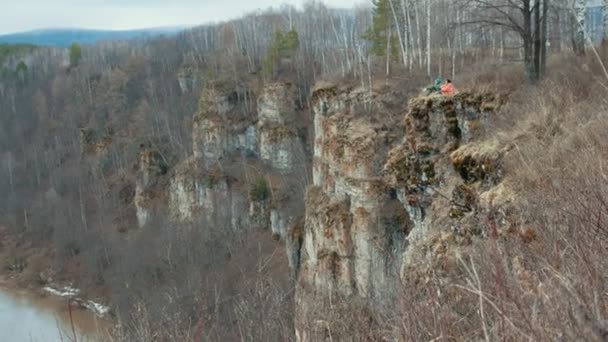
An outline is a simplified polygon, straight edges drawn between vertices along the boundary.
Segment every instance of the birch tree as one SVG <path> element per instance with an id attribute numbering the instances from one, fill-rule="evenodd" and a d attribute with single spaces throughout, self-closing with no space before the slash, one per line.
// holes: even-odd
<path id="1" fill-rule="evenodd" d="M 427 76 L 431 77 L 431 22 L 431 0 L 426 0 L 426 15 L 427 29 L 427 33 L 426 40 L 427 38 L 426 56 Z"/>
<path id="2" fill-rule="evenodd" d="M 585 55 L 585 41 L 586 37 L 585 30 L 585 22 L 586 4 L 586 0 L 574 0 L 572 7 L 573 12 L 576 26 L 575 35 L 573 38 L 573 46 L 574 50 L 577 55 Z"/>
<path id="3" fill-rule="evenodd" d="M 602 10 L 603 32 L 603 43 L 608 42 L 608 0 L 603 0 L 602 6 Z"/>

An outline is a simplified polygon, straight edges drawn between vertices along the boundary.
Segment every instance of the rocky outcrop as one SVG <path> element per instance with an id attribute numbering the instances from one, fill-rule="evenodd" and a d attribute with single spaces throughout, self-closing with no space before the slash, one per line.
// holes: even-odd
<path id="1" fill-rule="evenodd" d="M 502 178 L 501 170 L 502 158 L 508 148 L 502 147 L 500 142 L 495 139 L 465 145 L 452 152 L 450 156 L 452 164 L 454 168 L 465 182 L 472 183 L 479 181 L 484 181 L 495 182 Z"/>
<path id="2" fill-rule="evenodd" d="M 139 165 L 139 170 L 137 175 L 134 200 L 134 204 L 136 209 L 136 216 L 139 227 L 143 227 L 150 221 L 154 200 L 160 196 L 158 189 L 158 184 L 162 176 L 167 173 L 168 167 L 165 160 L 159 151 L 154 149 L 145 149 L 141 151 Z"/>
<path id="3" fill-rule="evenodd" d="M 177 75 L 177 79 L 180 89 L 182 93 L 186 93 L 191 91 L 197 88 L 200 82 L 200 77 L 196 69 L 192 67 L 182 67 Z"/>
<path id="4" fill-rule="evenodd" d="M 211 224 L 224 224 L 228 227 L 237 230 L 242 229 L 248 226 L 247 208 L 248 202 L 247 197 L 239 187 L 238 183 L 226 175 L 219 169 L 205 170 L 198 168 L 196 159 L 189 159 L 178 167 L 171 178 L 169 186 L 169 211 L 172 218 L 178 222 L 194 223 L 198 219 L 198 223 Z"/>
<path id="5" fill-rule="evenodd" d="M 449 158 L 450 153 L 484 132 L 484 123 L 501 102 L 491 95 L 476 95 L 464 93 L 453 97 L 425 97 L 412 99 L 409 104 L 409 108 L 404 120 L 406 137 L 402 143 L 391 151 L 383 172 L 387 183 L 396 190 L 401 201 L 406 207 L 415 223 L 415 229 L 411 238 L 424 236 L 428 225 L 426 211 L 437 198 L 440 187 L 454 187 L 452 183 L 455 179 Z"/>
<path id="6" fill-rule="evenodd" d="M 299 284 L 296 296 L 296 333 L 302 341 L 320 339 L 326 328 L 317 331 L 309 324 L 320 318 L 318 308 L 328 296 L 363 299 L 369 308 L 378 308 L 391 302 L 398 292 L 400 281 L 410 279 L 409 271 L 416 255 L 412 251 L 428 242 L 434 231 L 448 231 L 469 213 L 475 212 L 479 206 L 478 188 L 471 183 L 486 179 L 490 187 L 499 182 L 501 151 L 488 142 L 486 150 L 473 144 L 476 138 L 484 134 L 485 123 L 501 105 L 501 99 L 490 95 L 462 94 L 452 97 L 428 97 L 412 99 L 407 108 L 399 107 L 402 97 L 393 93 L 390 87 L 372 90 L 325 85 L 316 89 L 313 96 L 315 137 L 313 168 L 313 184 L 306 193 L 306 216 L 301 235 L 301 247 L 299 269 Z M 404 118 L 400 126 L 398 117 Z"/>
<path id="7" fill-rule="evenodd" d="M 299 272 L 299 284 L 296 296 L 296 330 L 301 339 L 314 340 L 320 337 L 308 329 L 307 324 L 321 318 L 314 316 L 318 305 L 328 296 L 358 297 L 371 301 L 389 300 L 395 293 L 402 254 L 406 246 L 406 238 L 412 227 L 412 222 L 393 191 L 386 185 L 381 176 L 383 166 L 391 147 L 400 141 L 399 126 L 396 119 L 398 110 L 393 101 L 400 99 L 389 87 L 377 89 L 370 93 L 369 89 L 329 86 L 321 86 L 316 89 L 313 96 L 315 133 L 313 171 L 313 184 L 306 192 L 306 214 L 302 230 Z"/>
<path id="8" fill-rule="evenodd" d="M 258 129 L 260 133 L 260 155 L 261 159 L 267 162 L 274 168 L 283 172 L 288 172 L 294 169 L 296 162 L 300 161 L 300 168 L 302 164 L 303 157 L 301 143 L 295 131 L 296 125 L 296 108 L 294 86 L 288 83 L 277 83 L 266 86 L 258 99 Z"/>
<path id="9" fill-rule="evenodd" d="M 173 219 L 179 222 L 195 222 L 202 219 L 208 222 L 230 222 L 231 229 L 269 229 L 275 238 L 286 238 L 289 230 L 303 211 L 303 191 L 306 173 L 306 159 L 303 155 L 302 141 L 296 133 L 296 123 L 297 113 L 294 86 L 288 83 L 269 84 L 261 89 L 257 98 L 255 88 L 247 85 L 231 86 L 214 82 L 203 89 L 198 111 L 193 117 L 193 156 L 179 165 L 172 174 L 169 184 L 169 210 Z"/>
<path id="10" fill-rule="evenodd" d="M 169 186 L 169 210 L 172 218 L 178 222 L 193 222 L 202 220 L 208 224 L 225 224 L 233 229 L 242 229 L 250 225 L 250 216 L 248 212 L 250 208 L 247 179 L 246 175 L 242 172 L 249 159 L 255 158 L 258 154 L 257 114 L 255 96 L 249 86 L 245 84 L 236 87 L 220 83 L 210 83 L 202 92 L 198 111 L 193 118 L 193 156 L 181 163 L 172 174 Z M 235 168 L 237 173 L 232 175 L 227 172 Z"/>
<path id="11" fill-rule="evenodd" d="M 192 136 L 194 157 L 202 163 L 203 167 L 208 168 L 214 166 L 218 161 L 235 152 L 240 152 L 242 156 L 256 154 L 258 140 L 257 136 L 255 102 L 254 96 L 246 84 L 235 88 L 225 84 L 213 83 L 204 89 L 199 103 L 199 111 L 193 116 L 193 131 Z"/>
<path id="12" fill-rule="evenodd" d="M 315 135 L 313 173 L 313 185 L 307 192 L 301 273 L 302 280 L 319 289 L 338 292 L 345 295 L 356 294 L 363 297 L 372 297 L 387 294 L 394 286 L 390 285 L 398 257 L 405 246 L 405 237 L 411 226 L 407 215 L 392 192 L 386 186 L 380 177 L 383 165 L 391 145 L 397 142 L 398 133 L 391 123 L 391 114 L 385 101 L 390 101 L 390 94 L 385 94 L 382 90 L 371 94 L 365 89 L 339 89 L 330 87 L 317 89 L 314 96 L 315 114 Z"/>

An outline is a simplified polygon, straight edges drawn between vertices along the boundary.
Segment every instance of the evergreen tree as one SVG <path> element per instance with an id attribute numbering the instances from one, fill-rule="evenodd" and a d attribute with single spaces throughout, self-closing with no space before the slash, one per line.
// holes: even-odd
<path id="1" fill-rule="evenodd" d="M 17 65 L 15 71 L 15 73 L 19 79 L 23 83 L 26 81 L 27 77 L 28 68 L 24 61 L 20 61 Z"/>
<path id="2" fill-rule="evenodd" d="M 284 37 L 283 47 L 283 51 L 284 55 L 288 57 L 292 57 L 296 53 L 295 52 L 299 47 L 299 36 L 296 30 L 290 30 Z"/>
<path id="3" fill-rule="evenodd" d="M 73 43 L 70 47 L 69 51 L 70 55 L 70 66 L 73 67 L 78 66 L 82 57 L 82 53 L 80 44 L 76 43 Z"/>
<path id="4" fill-rule="evenodd" d="M 299 46 L 299 34 L 294 30 L 285 33 L 280 29 L 276 29 L 273 41 L 267 56 L 264 62 L 264 72 L 269 75 L 274 73 L 276 65 L 280 63 L 282 58 L 293 58 Z"/>
<path id="5" fill-rule="evenodd" d="M 388 51 L 390 53 L 392 58 L 397 57 L 398 47 L 397 36 L 392 27 L 392 17 L 390 3 L 391 0 L 372 0 L 373 6 L 373 21 L 372 26 L 366 33 L 364 37 L 372 43 L 372 52 L 377 56 L 382 57 L 386 57 Z"/>

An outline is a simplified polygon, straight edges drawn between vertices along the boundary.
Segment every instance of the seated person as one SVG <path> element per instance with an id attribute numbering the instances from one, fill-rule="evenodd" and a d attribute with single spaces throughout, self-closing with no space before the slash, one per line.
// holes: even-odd
<path id="1" fill-rule="evenodd" d="M 450 96 L 455 95 L 456 91 L 456 90 L 451 80 L 449 79 L 448 79 L 445 84 L 444 83 L 441 87 L 441 94 L 445 96 Z"/>
<path id="2" fill-rule="evenodd" d="M 442 79 L 439 75 L 435 80 L 435 82 L 434 84 L 430 86 L 425 88 L 426 94 L 428 96 L 434 93 L 439 94 L 441 94 L 441 89 Z"/>

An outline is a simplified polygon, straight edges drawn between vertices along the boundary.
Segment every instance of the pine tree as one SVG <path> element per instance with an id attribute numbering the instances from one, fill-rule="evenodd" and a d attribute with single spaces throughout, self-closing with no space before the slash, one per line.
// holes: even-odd
<path id="1" fill-rule="evenodd" d="M 387 53 L 390 53 L 392 58 L 397 57 L 398 48 L 397 35 L 392 32 L 393 30 L 392 26 L 390 0 L 373 0 L 373 23 L 371 28 L 366 33 L 364 38 L 371 41 L 373 54 L 380 57 L 387 57 Z"/>
<path id="2" fill-rule="evenodd" d="M 300 42 L 299 41 L 299 37 L 298 32 L 292 29 L 284 36 L 283 48 L 283 52 L 286 56 L 292 58 L 299 46 Z"/>
<path id="3" fill-rule="evenodd" d="M 281 29 L 277 29 L 271 46 L 267 56 L 264 62 L 264 72 L 269 75 L 274 73 L 276 65 L 280 63 L 283 58 L 293 58 L 299 46 L 299 34 L 294 29 L 284 34 Z"/>
<path id="4" fill-rule="evenodd" d="M 70 66 L 73 67 L 78 66 L 82 57 L 82 55 L 81 46 L 77 43 L 73 43 L 70 47 L 69 51 L 70 59 Z"/>
<path id="5" fill-rule="evenodd" d="M 17 65 L 15 71 L 15 73 L 21 82 L 23 83 L 27 80 L 28 74 L 28 68 L 24 61 L 20 61 Z"/>

